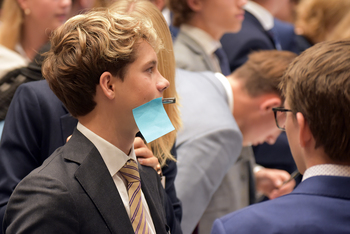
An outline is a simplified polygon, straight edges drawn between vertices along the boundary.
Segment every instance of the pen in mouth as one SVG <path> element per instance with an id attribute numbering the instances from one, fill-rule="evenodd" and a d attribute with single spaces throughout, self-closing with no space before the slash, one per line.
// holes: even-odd
<path id="1" fill-rule="evenodd" d="M 174 97 L 172 98 L 163 98 L 162 101 L 163 104 L 172 104 L 176 103 L 176 98 Z"/>

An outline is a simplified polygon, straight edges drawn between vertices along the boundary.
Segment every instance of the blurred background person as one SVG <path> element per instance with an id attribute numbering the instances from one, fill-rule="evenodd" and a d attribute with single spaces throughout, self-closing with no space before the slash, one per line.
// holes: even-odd
<path id="1" fill-rule="evenodd" d="M 221 0 L 208 0 L 204 1 L 190 0 L 169 0 L 169 7 L 173 14 L 173 25 L 180 28 L 179 32 L 174 43 L 174 49 L 176 61 L 176 67 L 192 71 L 207 71 L 220 72 L 226 75 L 230 74 L 227 57 L 221 46 L 220 39 L 225 33 L 232 32 L 238 32 L 241 28 L 244 12 L 243 7 L 248 0 L 235 0 L 231 1 Z"/>
<path id="2" fill-rule="evenodd" d="M 71 0 L 59 0 L 55 1 L 37 0 L 4 0 L 2 7 L 0 31 L 0 78 L 9 71 L 15 68 L 27 65 L 34 57 L 40 48 L 46 43 L 47 43 L 51 32 L 52 31 L 65 22 L 69 15 L 71 7 Z"/>
<path id="3" fill-rule="evenodd" d="M 295 31 L 297 35 L 297 41 L 300 52 L 308 48 L 315 44 L 320 42 L 335 38 L 332 35 L 337 25 L 341 22 L 343 18 L 350 14 L 350 1 L 344 0 L 301 0 L 297 8 L 297 12 L 295 24 Z"/>

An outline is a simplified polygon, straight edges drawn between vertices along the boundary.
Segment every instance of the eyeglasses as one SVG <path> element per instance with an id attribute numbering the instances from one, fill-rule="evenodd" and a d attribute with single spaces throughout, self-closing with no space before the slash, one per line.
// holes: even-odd
<path id="1" fill-rule="evenodd" d="M 292 112 L 292 110 L 283 108 L 282 107 L 278 107 L 276 108 L 272 108 L 272 109 L 274 113 L 275 121 L 277 126 L 280 130 L 285 131 L 286 112 Z"/>

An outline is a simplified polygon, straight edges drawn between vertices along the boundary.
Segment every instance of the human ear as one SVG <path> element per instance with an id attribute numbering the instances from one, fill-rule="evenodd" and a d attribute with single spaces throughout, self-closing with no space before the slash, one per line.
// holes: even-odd
<path id="1" fill-rule="evenodd" d="M 115 88 L 114 79 L 113 75 L 109 72 L 105 72 L 100 76 L 100 80 L 99 84 L 105 96 L 109 99 L 113 99 L 115 96 Z"/>
<path id="2" fill-rule="evenodd" d="M 28 9 L 29 5 L 27 0 L 17 0 L 18 3 L 21 9 L 24 11 L 27 9 Z"/>
<path id="3" fill-rule="evenodd" d="M 204 0 L 187 0 L 187 3 L 189 7 L 190 8 L 195 12 L 197 12 L 201 10 L 202 8 L 202 1 Z"/>
<path id="4" fill-rule="evenodd" d="M 302 113 L 298 112 L 296 115 L 296 119 L 299 127 L 299 142 L 301 147 L 304 148 L 311 143 L 312 138 L 312 134 L 308 124 L 304 117 Z"/>
<path id="5" fill-rule="evenodd" d="M 260 104 L 260 109 L 261 111 L 270 113 L 272 110 L 272 108 L 276 107 L 280 107 L 282 103 L 281 99 L 277 97 L 270 97 L 266 99 Z"/>

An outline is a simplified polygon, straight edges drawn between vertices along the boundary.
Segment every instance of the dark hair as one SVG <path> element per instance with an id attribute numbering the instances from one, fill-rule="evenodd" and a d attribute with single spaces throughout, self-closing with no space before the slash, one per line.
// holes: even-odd
<path id="1" fill-rule="evenodd" d="M 333 41 L 319 43 L 305 51 L 298 57 L 293 62 L 286 71 L 281 84 L 282 92 L 286 96 L 286 100 L 294 113 L 301 112 L 306 120 L 316 142 L 316 148 L 323 147 L 325 152 L 330 158 L 336 162 L 350 162 L 350 71 L 349 67 L 350 61 L 350 40 L 342 41 Z"/>

